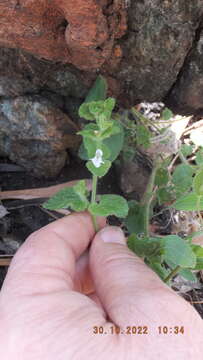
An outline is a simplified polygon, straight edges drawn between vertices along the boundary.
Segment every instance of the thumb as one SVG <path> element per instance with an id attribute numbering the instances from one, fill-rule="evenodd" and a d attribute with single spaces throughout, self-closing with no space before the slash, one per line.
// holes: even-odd
<path id="1" fill-rule="evenodd" d="M 144 321 L 148 322 L 150 317 L 152 321 L 160 322 L 160 315 L 163 315 L 166 320 L 166 307 L 160 306 L 164 313 L 157 315 L 156 309 L 161 298 L 168 302 L 170 298 L 177 297 L 170 288 L 168 288 L 150 268 L 127 247 L 124 235 L 121 229 L 117 227 L 108 226 L 97 233 L 92 243 L 90 251 L 90 267 L 97 294 L 110 320 L 119 326 L 127 326 L 131 324 L 143 324 Z"/>

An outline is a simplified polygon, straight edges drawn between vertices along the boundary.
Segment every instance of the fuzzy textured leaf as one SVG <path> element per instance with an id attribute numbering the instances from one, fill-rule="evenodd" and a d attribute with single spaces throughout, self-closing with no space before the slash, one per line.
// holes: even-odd
<path id="1" fill-rule="evenodd" d="M 89 203 L 86 197 L 86 185 L 84 180 L 80 180 L 76 185 L 72 187 L 68 187 L 61 190 L 57 193 L 44 204 L 43 205 L 44 208 L 51 210 L 66 208 L 70 208 L 75 211 L 83 211 L 87 208 Z"/>
<path id="2" fill-rule="evenodd" d="M 106 79 L 101 75 L 99 75 L 96 80 L 93 86 L 89 91 L 85 99 L 85 102 L 88 102 L 101 100 L 105 100 L 107 93 L 108 86 L 107 83 Z"/>
<path id="3" fill-rule="evenodd" d="M 101 195 L 99 203 L 96 203 L 90 204 L 89 208 L 88 208 L 90 212 L 94 215 L 99 216 L 105 216 L 114 215 L 118 217 L 126 217 L 128 213 L 128 205 L 126 200 L 122 197 L 118 195 Z"/>
<path id="4" fill-rule="evenodd" d="M 165 120 L 166 121 L 172 118 L 173 116 L 173 114 L 171 110 L 166 107 L 162 112 L 161 115 L 161 119 Z"/>
<path id="5" fill-rule="evenodd" d="M 172 176 L 172 181 L 175 186 L 177 190 L 181 190 L 182 193 L 188 190 L 192 185 L 193 178 L 192 177 L 194 172 L 193 168 L 189 165 L 182 164 L 177 166 Z"/>
<path id="6" fill-rule="evenodd" d="M 164 258 L 166 262 L 173 262 L 175 266 L 180 266 L 184 268 L 191 268 L 195 267 L 196 263 L 196 257 L 190 245 L 184 240 L 178 236 L 176 235 L 170 235 L 163 238 L 162 239 L 162 244 L 164 251 Z"/>
<path id="7" fill-rule="evenodd" d="M 95 175 L 99 177 L 103 177 L 108 171 L 111 166 L 111 162 L 108 160 L 104 160 L 103 165 L 102 163 L 100 167 L 95 167 L 92 161 L 91 160 L 86 163 L 86 166 L 90 172 L 94 175 Z"/>
<path id="8" fill-rule="evenodd" d="M 180 198 L 174 203 L 170 206 L 177 210 L 192 211 L 197 211 L 198 207 L 198 201 L 199 197 L 198 195 L 194 193 L 190 193 L 190 194 L 184 196 Z M 202 196 L 199 203 L 199 210 L 203 210 L 203 196 Z"/>
<path id="9" fill-rule="evenodd" d="M 194 192 L 198 195 L 203 195 L 203 169 L 201 169 L 195 176 L 193 180 L 193 188 Z"/>
<path id="10" fill-rule="evenodd" d="M 129 204 L 129 210 L 128 215 L 124 221 L 125 224 L 127 228 L 130 233 L 142 234 L 144 231 L 144 211 L 143 206 L 142 206 L 137 202 L 135 200 L 131 200 L 128 204 Z"/>

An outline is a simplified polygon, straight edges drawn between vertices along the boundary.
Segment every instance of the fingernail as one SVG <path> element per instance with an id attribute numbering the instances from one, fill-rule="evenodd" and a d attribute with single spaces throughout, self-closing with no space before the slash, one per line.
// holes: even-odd
<path id="1" fill-rule="evenodd" d="M 109 226 L 104 228 L 100 231 L 100 236 L 102 240 L 106 243 L 111 243 L 126 244 L 126 240 L 122 230 L 118 227 Z"/>

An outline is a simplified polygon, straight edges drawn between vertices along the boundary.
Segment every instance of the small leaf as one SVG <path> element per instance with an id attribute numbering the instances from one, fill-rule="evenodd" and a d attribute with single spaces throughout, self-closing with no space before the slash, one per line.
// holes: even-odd
<path id="1" fill-rule="evenodd" d="M 136 140 L 138 145 L 142 145 L 144 148 L 148 148 L 150 145 L 151 132 L 144 126 L 142 125 L 138 125 L 136 129 Z"/>
<path id="2" fill-rule="evenodd" d="M 80 117 L 90 121 L 93 121 L 95 118 L 93 114 L 91 114 L 91 112 L 89 110 L 89 103 L 84 103 L 80 105 L 79 110 L 79 115 Z"/>
<path id="3" fill-rule="evenodd" d="M 90 172 L 94 175 L 101 177 L 103 177 L 108 171 L 111 166 L 111 162 L 108 160 L 104 160 L 103 165 L 102 163 L 100 167 L 95 167 L 92 161 L 91 160 L 86 163 L 86 166 Z"/>
<path id="4" fill-rule="evenodd" d="M 175 197 L 174 188 L 171 186 L 167 186 L 169 187 L 165 187 L 158 189 L 157 193 L 157 197 L 160 205 L 170 202 L 175 199 Z"/>
<path id="5" fill-rule="evenodd" d="M 112 162 L 117 158 L 119 154 L 123 147 L 124 139 L 124 132 L 122 124 L 118 122 L 117 125 L 120 128 L 119 133 L 117 133 L 105 139 L 103 142 L 109 149 L 110 151 L 110 156 L 108 159 Z"/>
<path id="6" fill-rule="evenodd" d="M 118 195 L 101 195 L 99 203 L 95 203 L 91 204 L 90 205 L 88 209 L 93 215 L 100 216 L 105 216 L 114 215 L 118 217 L 126 217 L 128 212 L 128 205 L 126 200 L 122 197 Z"/>
<path id="7" fill-rule="evenodd" d="M 86 185 L 84 180 L 80 181 L 73 187 L 68 187 L 61 190 L 57 193 L 44 204 L 43 205 L 44 208 L 52 210 L 66 208 L 70 208 L 74 210 L 75 211 L 83 211 L 87 209 L 89 203 L 86 197 Z"/>
<path id="8" fill-rule="evenodd" d="M 102 75 L 99 75 L 96 80 L 93 86 L 88 93 L 85 99 L 85 102 L 88 102 L 101 100 L 105 100 L 107 92 L 107 88 L 108 88 L 106 80 Z"/>
<path id="9" fill-rule="evenodd" d="M 105 109 L 111 112 L 112 112 L 115 106 L 116 102 L 116 100 L 114 98 L 110 97 L 106 99 L 104 103 Z"/>
<path id="10" fill-rule="evenodd" d="M 124 221 L 124 223 L 130 233 L 135 233 L 140 234 L 144 232 L 144 211 L 143 206 L 142 206 L 137 202 L 133 200 L 128 203 L 129 205 L 129 210 L 128 215 Z"/>
<path id="11" fill-rule="evenodd" d="M 191 268 L 195 267 L 196 263 L 196 257 L 190 245 L 184 240 L 183 239 L 176 235 L 170 235 L 163 238 L 162 239 L 162 244 L 164 251 L 164 258 L 166 262 L 173 262 L 175 266 L 180 266 L 184 268 Z"/>
<path id="12" fill-rule="evenodd" d="M 201 148 L 197 151 L 195 159 L 196 164 L 201 166 L 202 164 L 203 166 L 203 148 Z"/>
<path id="13" fill-rule="evenodd" d="M 144 258 L 145 257 L 149 259 L 154 259 L 158 257 L 160 258 L 162 254 L 162 247 L 161 242 L 159 238 L 147 238 L 142 235 L 138 236 L 137 234 L 133 233 L 128 238 L 128 244 L 129 248 L 139 256 Z"/>
<path id="14" fill-rule="evenodd" d="M 194 193 L 190 193 L 190 194 L 184 196 L 180 198 L 174 203 L 171 206 L 171 207 L 177 209 L 175 210 L 193 211 L 197 211 L 198 209 L 198 205 L 199 197 L 198 195 Z M 203 210 L 203 197 L 201 197 L 199 204 L 199 210 Z"/>
<path id="15" fill-rule="evenodd" d="M 166 121 L 170 120 L 173 116 L 173 114 L 171 110 L 166 107 L 166 109 L 165 107 L 161 114 L 161 119 L 162 119 Z"/>
<path id="16" fill-rule="evenodd" d="M 179 271 L 179 275 L 180 275 L 185 279 L 191 282 L 197 282 L 197 279 L 195 275 L 191 270 L 187 269 L 182 269 Z"/>
<path id="17" fill-rule="evenodd" d="M 169 179 L 169 177 L 167 169 L 163 168 L 159 168 L 157 172 L 156 173 L 155 181 L 155 185 L 161 186 L 162 185 L 166 185 L 168 183 Z"/>
<path id="18" fill-rule="evenodd" d="M 154 262 L 147 262 L 147 263 L 156 274 L 163 280 L 169 275 L 170 271 L 163 266 L 162 264 Z"/>
<path id="19" fill-rule="evenodd" d="M 197 258 L 196 263 L 196 265 L 193 270 L 202 270 L 203 268 L 203 258 Z"/>
<path id="20" fill-rule="evenodd" d="M 193 244 L 191 244 L 191 247 L 196 256 L 200 258 L 203 258 L 203 247 L 199 245 Z"/>
<path id="21" fill-rule="evenodd" d="M 194 147 L 192 145 L 182 144 L 180 149 L 183 155 L 183 156 L 187 158 L 188 156 L 192 154 L 193 150 Z"/>
<path id="22" fill-rule="evenodd" d="M 197 172 L 193 180 L 193 188 L 194 192 L 198 195 L 203 195 L 203 169 L 201 169 L 201 170 Z"/>
<path id="23" fill-rule="evenodd" d="M 177 166 L 172 176 L 172 181 L 174 184 L 177 190 L 181 190 L 181 194 L 182 193 L 188 190 L 192 185 L 193 178 L 192 178 L 194 171 L 192 167 L 188 165 L 182 164 Z"/>
<path id="24" fill-rule="evenodd" d="M 92 115 L 94 115 L 94 118 L 98 117 L 98 116 L 103 114 L 104 110 L 104 101 L 93 101 L 89 103 L 89 110 Z"/>

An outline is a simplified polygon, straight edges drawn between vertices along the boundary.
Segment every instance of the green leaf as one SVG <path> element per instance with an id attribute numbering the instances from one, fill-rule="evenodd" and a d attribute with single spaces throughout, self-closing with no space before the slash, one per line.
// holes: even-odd
<path id="1" fill-rule="evenodd" d="M 196 267 L 195 265 L 194 270 L 202 270 L 203 268 L 203 258 L 197 258 L 196 261 Z"/>
<path id="2" fill-rule="evenodd" d="M 89 109 L 90 113 L 94 115 L 95 118 L 98 117 L 98 116 L 103 114 L 104 110 L 104 101 L 93 101 L 89 103 Z"/>
<path id="3" fill-rule="evenodd" d="M 136 138 L 137 144 L 143 146 L 144 148 L 148 148 L 150 145 L 151 132 L 144 126 L 142 125 L 137 125 L 136 132 Z"/>
<path id="4" fill-rule="evenodd" d="M 154 262 L 147 262 L 147 263 L 156 274 L 163 280 L 169 275 L 170 271 L 163 266 L 162 264 Z"/>
<path id="5" fill-rule="evenodd" d="M 193 150 L 194 147 L 192 145 L 182 144 L 180 149 L 183 155 L 183 156 L 187 158 L 188 156 L 192 154 Z"/>
<path id="6" fill-rule="evenodd" d="M 87 152 L 87 159 L 90 159 L 94 157 L 97 149 L 98 148 L 97 146 L 97 142 L 95 140 L 97 139 L 93 139 L 87 138 L 86 137 L 83 139 L 83 143 L 85 148 Z"/>
<path id="7" fill-rule="evenodd" d="M 184 240 L 183 239 L 176 235 L 170 235 L 163 238 L 162 239 L 162 244 L 164 251 L 164 258 L 166 262 L 169 261 L 173 262 L 175 266 L 180 266 L 184 268 L 191 268 L 195 267 L 196 263 L 196 257 L 190 245 Z"/>
<path id="8" fill-rule="evenodd" d="M 129 210 L 128 215 L 124 221 L 124 223 L 126 226 L 130 234 L 131 233 L 135 233 L 140 234 L 144 232 L 144 211 L 143 206 L 142 206 L 137 202 L 135 200 L 131 200 L 128 204 L 129 206 Z"/>
<path id="9" fill-rule="evenodd" d="M 84 145 L 84 143 L 82 143 L 79 148 L 78 155 L 82 160 L 87 160 L 92 156 L 88 156 L 88 154 L 87 150 Z"/>
<path id="10" fill-rule="evenodd" d="M 174 188 L 171 186 L 167 186 L 169 187 L 165 187 L 158 189 L 157 194 L 158 201 L 160 205 L 170 202 L 175 199 Z"/>
<path id="11" fill-rule="evenodd" d="M 61 190 L 52 197 L 45 203 L 43 205 L 44 208 L 51 210 L 61 209 L 64 208 L 70 208 L 75 211 L 83 211 L 87 209 L 89 203 L 86 197 L 86 191 L 87 193 L 86 185 L 84 180 L 80 180 L 76 185 L 72 187 L 68 187 Z"/>
<path id="12" fill-rule="evenodd" d="M 196 256 L 200 258 L 203 258 L 203 247 L 199 245 L 193 244 L 191 244 L 191 247 Z"/>
<path id="13" fill-rule="evenodd" d="M 116 100 L 114 98 L 110 97 L 106 99 L 104 103 L 105 109 L 111 112 L 112 112 L 115 106 L 116 102 Z"/>
<path id="14" fill-rule="evenodd" d="M 181 269 L 179 272 L 180 275 L 185 279 L 191 282 L 197 282 L 197 279 L 195 274 L 193 274 L 193 272 L 191 270 L 187 269 Z"/>
<path id="15" fill-rule="evenodd" d="M 123 127 L 121 123 L 117 122 L 117 124 L 116 125 L 120 128 L 119 133 L 117 133 L 105 139 L 103 142 L 109 149 L 110 151 L 110 156 L 108 159 L 112 162 L 117 158 L 123 147 L 124 139 L 124 132 Z"/>
<path id="16" fill-rule="evenodd" d="M 116 134 L 120 133 L 121 132 L 121 128 L 117 122 L 115 121 L 111 121 L 111 126 L 110 126 L 107 128 L 101 131 L 101 135 L 100 136 L 102 140 L 108 138 L 113 135 Z"/>
<path id="17" fill-rule="evenodd" d="M 174 184 L 177 190 L 181 190 L 182 193 L 188 190 L 192 185 L 193 178 L 192 178 L 194 171 L 192 167 L 188 165 L 182 164 L 177 166 L 172 176 L 172 181 Z"/>
<path id="18" fill-rule="evenodd" d="M 105 100 L 107 93 L 107 87 L 108 89 L 107 83 L 105 79 L 102 75 L 99 75 L 96 80 L 93 86 L 88 93 L 85 99 L 85 102 L 88 102 L 101 100 Z"/>
<path id="19" fill-rule="evenodd" d="M 203 148 L 201 148 L 197 151 L 195 159 L 196 164 L 201 166 L 202 164 L 203 166 Z"/>
<path id="20" fill-rule="evenodd" d="M 166 107 L 166 109 L 165 107 L 161 114 L 161 119 L 162 119 L 166 121 L 170 120 L 173 116 L 173 114 L 171 110 Z"/>
<path id="21" fill-rule="evenodd" d="M 198 209 L 198 205 L 199 197 L 198 195 L 194 193 L 190 193 L 190 194 L 184 196 L 179 199 L 174 203 L 171 206 L 171 207 L 177 209 L 175 210 L 193 211 L 197 211 Z M 199 210 L 203 210 L 203 197 L 201 197 L 199 204 Z"/>
<path id="22" fill-rule="evenodd" d="M 118 195 L 101 195 L 99 203 L 95 203 L 91 204 L 90 205 L 88 209 L 93 215 L 100 216 L 105 216 L 114 215 L 118 217 L 126 217 L 128 212 L 128 205 L 126 200 L 122 197 Z"/>
<path id="23" fill-rule="evenodd" d="M 161 243 L 159 238 L 155 238 L 149 237 L 151 238 L 146 238 L 142 235 L 138 235 L 134 233 L 128 237 L 128 247 L 140 257 L 154 258 L 158 256 L 160 257 L 162 254 L 162 250 Z"/>
<path id="24" fill-rule="evenodd" d="M 108 171 L 111 166 L 111 162 L 108 160 L 102 160 L 105 162 L 99 166 L 101 167 L 95 167 L 92 161 L 88 161 L 86 164 L 86 166 L 90 172 L 94 175 L 101 177 L 103 177 Z"/>
<path id="25" fill-rule="evenodd" d="M 198 195 L 203 195 L 203 169 L 201 169 L 201 170 L 197 172 L 193 180 L 193 188 L 194 192 Z"/>
<path id="26" fill-rule="evenodd" d="M 191 247 L 196 257 L 196 265 L 194 269 L 195 270 L 199 270 L 203 269 L 203 247 L 199 245 L 191 244 Z"/>
<path id="27" fill-rule="evenodd" d="M 84 103 L 80 105 L 79 110 L 79 115 L 80 117 L 90 121 L 96 120 L 95 119 L 94 115 L 90 112 L 89 107 L 89 103 Z"/>
<path id="28" fill-rule="evenodd" d="M 168 170 L 164 168 L 159 168 L 156 173 L 155 181 L 155 185 L 161 186 L 162 185 L 166 185 L 168 183 L 169 179 L 169 177 Z"/>

